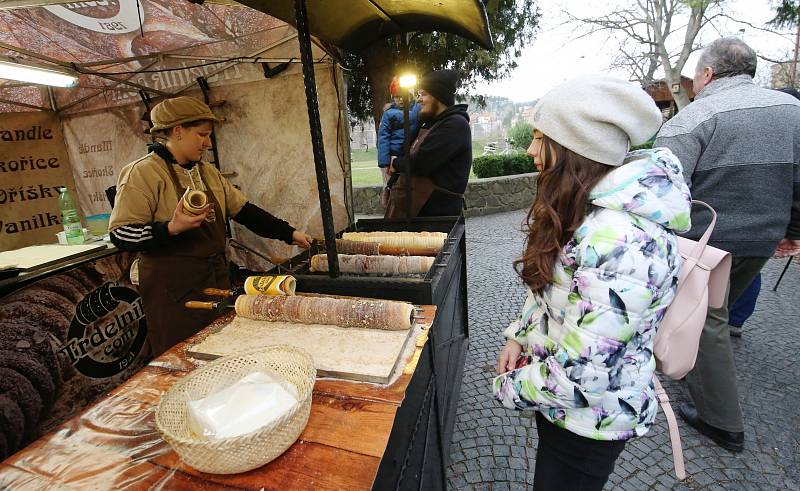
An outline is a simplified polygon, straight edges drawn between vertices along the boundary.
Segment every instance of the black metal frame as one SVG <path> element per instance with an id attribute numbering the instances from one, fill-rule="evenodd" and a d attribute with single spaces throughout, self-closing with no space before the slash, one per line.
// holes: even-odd
<path id="1" fill-rule="evenodd" d="M 360 220 L 349 229 L 360 231 L 437 231 L 449 233 L 445 245 L 435 260 L 434 267 L 423 277 L 365 277 L 346 275 L 334 278 L 308 272 L 309 252 L 305 253 L 277 267 L 273 272 L 291 273 L 298 280 L 297 291 L 403 300 L 415 303 L 436 305 L 437 312 L 421 357 L 406 392 L 406 396 L 396 415 L 392 431 L 373 486 L 375 490 L 394 489 L 445 489 L 449 446 L 454 425 L 469 334 L 467 312 L 467 291 L 465 225 L 463 217 L 426 218 L 387 220 Z"/>
<path id="2" fill-rule="evenodd" d="M 423 279 L 401 278 L 366 278 L 340 277 L 335 232 L 316 90 L 306 0 L 295 0 L 295 17 L 305 85 L 310 128 L 330 277 L 297 274 L 299 291 L 393 298 L 437 306 L 437 312 L 419 363 L 411 380 L 403 403 L 398 410 L 388 444 L 373 485 L 373 489 L 446 489 L 447 451 L 454 423 L 468 338 L 466 275 L 466 248 L 463 217 L 438 222 L 439 231 L 449 232 L 448 242 L 438 256 L 433 270 Z M 437 219 L 411 219 L 408 210 L 405 220 L 361 220 L 353 226 L 360 230 L 437 230 Z M 405 94 L 404 143 L 407 152 L 410 145 L 408 109 L 408 94 Z M 407 179 L 407 203 L 411 203 L 411 180 Z M 294 264 L 284 264 L 279 269 L 291 269 Z M 299 260 L 309 259 L 306 252 Z"/>
<path id="3" fill-rule="evenodd" d="M 422 277 L 392 277 L 343 275 L 339 278 L 333 279 L 322 273 L 309 273 L 309 260 L 314 250 L 305 251 L 299 255 L 280 265 L 273 271 L 293 275 L 297 280 L 299 290 L 304 292 L 325 293 L 352 296 L 363 296 L 406 301 L 424 305 L 429 304 L 438 305 L 434 293 L 443 277 L 448 277 L 453 274 L 458 262 L 458 253 L 454 261 L 451 261 L 465 235 L 464 217 L 415 218 L 410 222 L 404 219 L 391 220 L 375 219 L 363 219 L 348 227 L 347 231 L 433 231 L 449 233 L 443 248 L 435 259 L 433 268 Z"/>
<path id="4" fill-rule="evenodd" d="M 196 78 L 196 81 L 203 95 L 204 101 L 208 106 L 210 103 L 210 88 L 207 79 L 201 76 Z M 210 136 L 212 147 L 213 162 L 210 162 L 220 171 L 219 154 L 216 137 L 216 132 L 212 132 Z"/>
<path id="5" fill-rule="evenodd" d="M 333 217 L 322 131 L 321 127 L 310 36 L 306 4 L 306 0 L 295 0 L 295 10 L 296 22 L 306 96 L 312 147 L 314 158 L 322 219 L 325 240 L 328 245 L 328 259 L 330 276 L 334 278 L 339 275 L 338 256 L 336 252 L 335 239 L 336 234 Z"/>
<path id="6" fill-rule="evenodd" d="M 404 105 L 403 112 L 404 117 L 403 128 L 403 156 L 409 156 L 411 143 L 410 124 L 410 103 L 409 90 L 406 88 L 402 88 Z M 412 217 L 412 205 L 413 201 L 412 197 L 413 193 L 412 172 L 413 161 L 409 158 L 405 173 L 406 180 L 405 187 L 406 204 L 405 215 L 408 222 Z M 408 32 L 402 36 L 402 50 L 406 67 L 409 63 L 409 47 Z"/>
<path id="7" fill-rule="evenodd" d="M 406 393 L 406 397 L 396 415 L 389 440 L 372 489 L 426 490 L 447 488 L 448 451 L 454 425 L 469 335 L 467 311 L 466 243 L 464 233 L 457 233 L 458 240 L 451 249 L 447 267 L 442 269 L 438 282 L 431 282 L 431 301 L 437 308 L 436 317 L 428 335 L 428 339 Z M 461 217 L 453 230 L 464 224 Z"/>

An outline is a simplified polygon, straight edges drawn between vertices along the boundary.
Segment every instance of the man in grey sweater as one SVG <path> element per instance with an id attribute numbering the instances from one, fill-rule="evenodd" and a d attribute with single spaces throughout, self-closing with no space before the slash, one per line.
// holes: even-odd
<path id="1" fill-rule="evenodd" d="M 688 423 L 726 449 L 739 453 L 744 447 L 744 428 L 736 385 L 735 368 L 728 326 L 728 306 L 737 299 L 773 254 L 784 256 L 800 253 L 800 101 L 787 94 L 758 87 L 753 82 L 757 60 L 756 53 L 738 38 L 724 38 L 711 43 L 703 52 L 698 62 L 694 79 L 696 99 L 663 126 L 656 140 L 656 146 L 668 147 L 681 161 L 693 198 L 710 204 L 718 213 L 717 223 L 709 244 L 732 253 L 733 258 L 727 302 L 721 309 L 709 309 L 701 340 L 695 368 L 686 378 L 694 404 L 683 404 L 679 412 Z M 696 240 L 709 225 L 710 216 L 699 211 L 692 215 L 693 229 L 686 235 Z"/>

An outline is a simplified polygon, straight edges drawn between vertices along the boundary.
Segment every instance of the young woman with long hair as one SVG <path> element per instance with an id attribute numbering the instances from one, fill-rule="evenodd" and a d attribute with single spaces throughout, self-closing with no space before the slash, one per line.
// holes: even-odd
<path id="1" fill-rule="evenodd" d="M 493 387 L 495 396 L 508 409 L 535 409 L 539 437 L 534 484 L 536 490 L 601 490 L 627 440 L 646 433 L 654 420 L 657 405 L 652 381 L 655 365 L 652 349 L 654 335 L 674 294 L 681 262 L 675 233 L 689 230 L 690 196 L 679 161 L 666 148 L 628 152 L 629 146 L 644 143 L 658 131 L 662 120 L 660 111 L 644 91 L 630 83 L 604 76 L 586 76 L 566 82 L 542 97 L 534 109 L 534 140 L 528 150 L 540 171 L 536 198 L 527 217 L 528 233 L 524 253 L 514 265 L 529 291 L 520 317 L 505 330 L 506 344 L 499 355 Z"/>

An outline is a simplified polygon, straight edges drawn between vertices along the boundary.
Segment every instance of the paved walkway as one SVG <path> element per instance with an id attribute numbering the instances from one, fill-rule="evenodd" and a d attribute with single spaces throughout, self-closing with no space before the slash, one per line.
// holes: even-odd
<path id="1" fill-rule="evenodd" d="M 679 483 L 674 476 L 668 434 L 663 413 L 659 411 L 656 424 L 646 436 L 629 443 L 617 463 L 606 489 L 639 490 L 653 489 L 754 490 L 777 489 L 800 490 L 800 292 L 800 266 L 793 262 L 777 293 L 771 291 L 786 260 L 771 260 L 764 271 L 763 289 L 755 313 L 745 326 L 744 337 L 733 342 L 738 366 L 738 384 L 747 428 L 745 452 L 734 454 L 718 447 L 679 420 L 688 478 Z M 490 382 L 494 374 L 494 361 L 502 343 L 501 332 L 518 313 L 524 296 L 523 287 L 511 268 L 511 262 L 521 251 L 523 235 L 518 231 L 526 213 L 518 211 L 467 220 L 470 324 L 471 337 L 452 444 L 449 480 L 451 489 L 480 489 L 491 490 L 528 489 L 532 486 L 537 444 L 535 424 L 532 414 L 505 410 L 491 398 Z M 664 382 L 675 407 L 688 398 L 687 390 L 678 383 Z"/>

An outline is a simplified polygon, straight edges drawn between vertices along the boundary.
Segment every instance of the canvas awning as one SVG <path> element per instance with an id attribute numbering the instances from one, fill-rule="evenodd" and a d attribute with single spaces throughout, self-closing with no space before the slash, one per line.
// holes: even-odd
<path id="1" fill-rule="evenodd" d="M 80 2 L 63 0 L 0 0 L 0 56 L 14 57 L 23 62 L 58 66 L 81 74 L 78 87 L 68 89 L 52 89 L 0 79 L 0 112 L 58 109 L 61 113 L 132 103 L 140 90 L 155 97 L 176 95 L 194 85 L 194 76 L 179 77 L 175 70 L 187 69 L 198 75 L 212 76 L 239 63 L 266 62 L 270 63 L 299 62 L 287 53 L 296 52 L 296 34 L 286 23 L 295 25 L 294 0 L 206 0 L 202 6 L 183 0 L 110 0 Z M 440 31 L 460 35 L 488 49 L 492 44 L 485 8 L 480 0 L 307 0 L 309 31 L 314 38 L 325 42 L 315 47 L 314 62 L 324 61 L 326 55 L 323 44 L 358 52 L 380 39 L 405 32 Z"/>
<path id="2" fill-rule="evenodd" d="M 483 48 L 492 49 L 493 45 L 484 4 L 479 0 L 308 0 L 309 31 L 315 36 L 346 50 L 358 52 L 378 40 L 405 32 L 421 32 L 440 31 L 456 34 L 475 42 Z M 294 25 L 294 0 L 238 0 L 243 4 Z"/>
<path id="3" fill-rule="evenodd" d="M 182 0 L 113 0 L 69 2 L 35 0 L 15 1 L 17 8 L 8 8 L 7 1 L 0 0 L 0 56 L 11 57 L 25 63 L 56 66 L 79 74 L 79 84 L 74 88 L 58 89 L 0 79 L 0 112 L 13 112 L 56 109 L 63 113 L 79 112 L 137 103 L 141 91 L 153 97 L 172 96 L 197 87 L 196 78 L 202 76 L 210 80 L 222 79 L 238 64 L 260 62 L 274 63 L 297 62 L 296 31 L 283 21 L 240 5 L 198 5 Z M 317 46 L 314 62 L 324 61 L 327 54 Z"/>
<path id="4" fill-rule="evenodd" d="M 381 39 L 408 32 L 448 32 L 465 37 L 488 49 L 493 47 L 484 4 L 478 0 L 242 0 L 245 10 L 229 0 L 209 0 L 205 6 L 184 0 L 102 0 L 68 2 L 62 0 L 0 0 L 0 56 L 11 56 L 70 69 L 80 75 L 78 88 L 54 89 L 0 80 L 0 111 L 39 110 L 86 110 L 89 100 L 98 101 L 101 108 L 129 103 L 136 89 L 145 100 L 149 93 L 165 96 L 178 94 L 210 75 L 205 68 L 212 66 L 213 77 L 242 62 L 266 62 L 262 54 L 296 39 L 302 60 L 312 142 L 325 240 L 329 248 L 329 267 L 331 276 L 338 275 L 338 259 L 335 248 L 335 233 L 318 108 L 313 64 L 319 60 L 310 35 L 343 49 L 357 52 Z M 274 19 L 279 19 L 297 27 L 297 34 L 286 33 Z"/>

